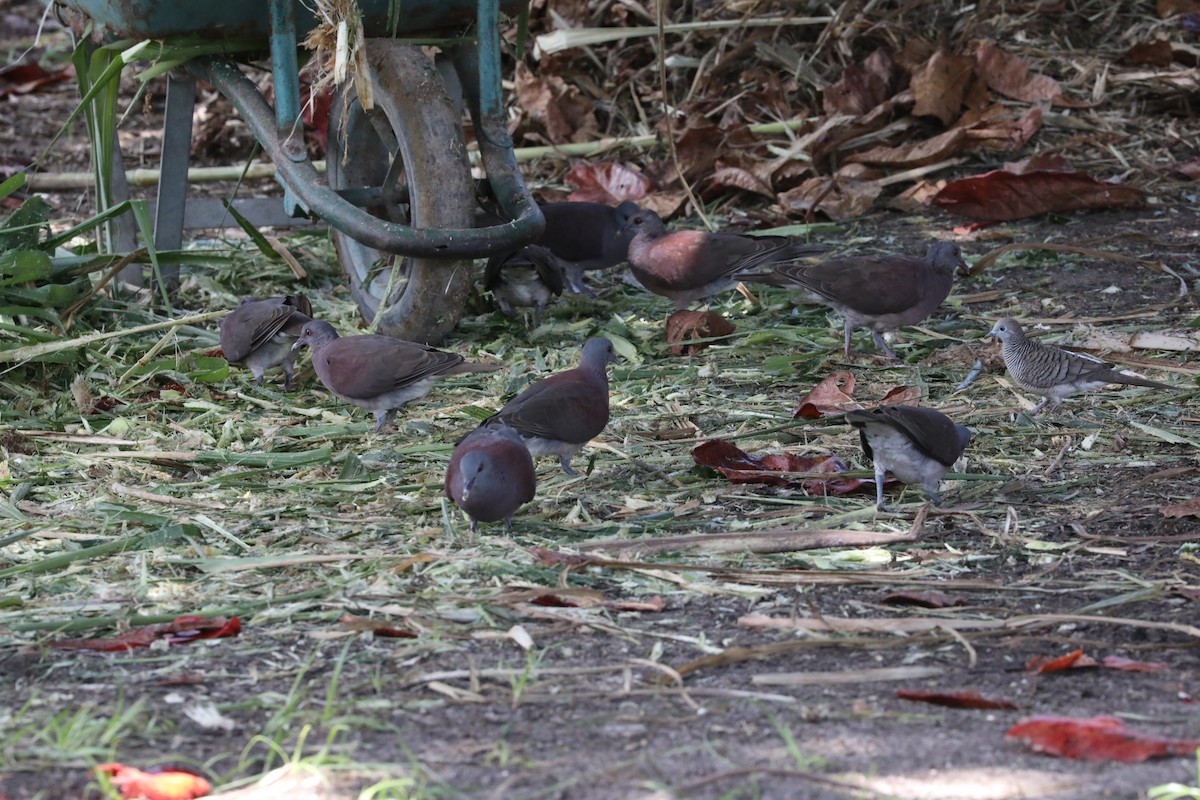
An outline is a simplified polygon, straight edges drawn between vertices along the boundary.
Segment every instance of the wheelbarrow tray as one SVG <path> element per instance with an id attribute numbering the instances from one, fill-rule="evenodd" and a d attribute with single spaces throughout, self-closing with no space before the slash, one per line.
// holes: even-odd
<path id="1" fill-rule="evenodd" d="M 267 38 L 270 34 L 269 0 L 58 0 L 61 5 L 81 11 L 109 34 L 118 38 L 155 39 L 184 36 L 208 35 L 224 37 Z M 416 34 L 462 30 L 475 22 L 478 0 L 357 0 L 367 36 L 412 36 Z M 298 31 L 308 31 L 317 25 L 317 19 L 305 3 L 295 0 L 296 23 Z M 500 10 L 514 16 L 523 7 L 523 0 L 500 0 Z"/>
<path id="2" fill-rule="evenodd" d="M 330 223 L 336 243 L 354 242 L 337 250 L 357 304 L 381 333 L 435 344 L 462 316 L 471 283 L 469 260 L 513 250 L 539 236 L 545 221 L 521 176 L 508 130 L 500 76 L 500 13 L 518 14 L 527 0 L 358 0 L 366 39 L 360 77 L 372 86 L 373 108 L 363 109 L 353 83 L 345 86 L 344 102 L 333 107 L 364 117 L 354 141 L 342 141 L 342 128 L 331 126 L 332 151 L 370 160 L 372 171 L 355 184 L 334 179 L 337 168 L 321 177 L 303 147 L 297 50 L 299 36 L 319 23 L 300 0 L 56 0 L 79 33 L 88 19 L 98 40 L 196 38 L 260 40 L 271 55 L 275 108 L 233 59 L 209 55 L 194 56 L 182 66 L 191 76 L 208 82 L 230 101 L 278 171 L 276 177 L 285 188 L 284 205 L 289 214 L 316 216 Z M 423 34 L 440 39 L 441 51 L 458 82 L 473 120 L 480 161 L 505 218 L 485 227 L 473 227 L 476 192 L 462 132 L 463 107 L 456 105 L 432 59 L 418 47 Z M 168 86 L 166 134 L 163 149 L 163 164 L 186 164 L 195 91 L 188 80 L 173 76 Z M 165 169 L 159 196 L 186 196 L 186 169 Z M 158 206 L 171 209 L 170 231 L 182 227 L 182 201 Z M 172 84 L 187 101 L 172 101 Z"/>

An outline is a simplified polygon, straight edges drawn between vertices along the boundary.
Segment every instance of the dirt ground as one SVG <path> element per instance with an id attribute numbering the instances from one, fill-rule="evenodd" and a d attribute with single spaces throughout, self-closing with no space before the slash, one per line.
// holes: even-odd
<path id="1" fill-rule="evenodd" d="M 368 470 L 339 490 L 337 466 L 295 475 L 320 487 L 250 498 L 275 477 L 155 466 L 154 479 L 179 497 L 218 501 L 241 514 L 205 511 L 265 561 L 231 573 L 207 572 L 218 547 L 179 543 L 97 561 L 101 582 L 83 590 L 68 575 L 18 574 L 0 582 L 0 676 L 8 700 L 0 711 L 0 799 L 102 797 L 88 769 L 101 761 L 197 770 L 231 793 L 275 767 L 277 784 L 246 797 L 695 798 L 1141 798 L 1155 785 L 1200 781 L 1194 756 L 1124 764 L 1049 757 L 1004 736 L 1009 727 L 1032 715 L 1118 716 L 1137 731 L 1200 739 L 1200 573 L 1196 516 L 1167 517 L 1159 510 L 1199 494 L 1195 351 L 1120 354 L 1122 365 L 1182 387 L 1178 394 L 1116 390 L 1068 401 L 1061 411 L 1030 418 L 982 335 L 1000 314 L 1057 321 L 1050 337 L 1086 331 L 1061 322 L 1074 319 L 1110 330 L 1194 334 L 1199 211 L 1194 190 L 1160 190 L 1148 208 L 1035 219 L 961 235 L 950 216 L 877 212 L 846 227 L 843 241 L 910 251 L 935 235 L 961 237 L 970 263 L 1004 243 L 1071 242 L 1168 266 L 1174 275 L 1136 263 L 1025 252 L 960 282 L 946 308 L 919 330 L 900 334 L 921 356 L 890 365 L 868 351 L 845 363 L 823 313 L 807 311 L 799 324 L 782 293 L 756 308 L 736 298 L 720 306 L 746 337 L 682 362 L 654 349 L 666 306 L 643 299 L 614 275 L 600 279 L 600 299 L 571 298 L 549 312 L 563 336 L 512 346 L 554 364 L 571 365 L 579 332 L 628 330 L 644 360 L 613 369 L 614 422 L 602 440 L 634 458 L 591 449 L 592 474 L 574 481 L 541 464 L 539 500 L 519 515 L 512 535 L 488 525 L 476 541 L 443 521 L 436 489 L 447 456 L 413 454 L 420 433 L 455 430 L 431 398 L 412 410 L 398 435 L 367 436 L 361 415 L 349 434 L 297 438 L 312 422 L 283 405 L 246 410 L 245 425 L 355 453 Z M 727 481 L 691 463 L 688 450 L 707 436 L 751 435 L 738 444 L 754 451 L 834 451 L 862 467 L 855 437 L 840 425 L 781 430 L 803 393 L 830 371 L 851 368 L 869 398 L 901 383 L 915 385 L 976 432 L 962 480 L 948 483 L 944 507 L 926 509 L 917 493 L 891 494 L 897 514 L 875 514 L 870 490 L 835 498 Z M 68 635 L 112 635 L 121 626 L 75 634 L 20 626 L 93 614 L 182 613 L 225 606 L 231 593 L 248 603 L 241 636 L 179 647 L 104 654 L 50 650 L 49 641 Z M 821 527 L 903 533 L 916 525 L 916 539 L 880 547 L 758 552 L 635 547 L 638 538 Z M 70 83 L 8 100 L 0 129 L 0 168 L 27 162 L 75 101 Z M 61 457 L 62 484 L 102 492 L 154 471 L 72 459 L 19 438 L 5 441 L 7 489 Z M 1041 674 L 1026 670 L 1028 661 L 1075 650 L 1165 664 L 1155 673 L 1096 668 Z M 950 709 L 899 699 L 897 689 L 968 690 L 1012 702 L 1013 710 Z M 465 320 L 457 347 L 491 347 L 520 329 L 483 315 Z M 26 497 L 66 531 L 87 532 L 89 512 L 51 502 L 47 481 Z M 128 136 L 131 166 L 155 166 L 154 103 Z M 388 638 L 347 628 L 343 614 L 391 620 L 416 638 Z M 87 155 L 77 132 L 62 142 L 50 170 L 84 169 Z M 311 279 L 345 315 L 350 306 L 333 266 Z M 168 443 L 189 418 L 177 413 L 139 420 Z M 181 711 L 212 704 L 232 726 L 205 728 Z M 53 195 L 60 213 L 87 212 L 86 192 Z M 310 379 L 295 403 L 336 407 Z M 806 353 L 792 332 L 821 336 L 825 354 Z M 978 358 L 986 370 L 974 386 L 954 391 Z M 0 567 L 25 562 L 20 543 L 0 552 Z M 764 371 L 764 355 L 796 357 L 791 368 Z M 29 20 L 20 2 L 0 4 L 6 19 Z M 134 504 L 182 518 L 194 508 Z M 186 311 L 204 310 L 199 293 L 181 299 Z M 245 373 L 230 380 L 254 396 Z M 198 398 L 236 403 L 215 390 Z"/>

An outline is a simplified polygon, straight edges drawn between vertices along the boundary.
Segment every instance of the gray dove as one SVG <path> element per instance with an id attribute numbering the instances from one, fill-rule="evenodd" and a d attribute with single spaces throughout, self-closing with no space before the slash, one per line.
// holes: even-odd
<path id="1" fill-rule="evenodd" d="M 932 409 L 897 405 L 885 405 L 874 408 L 849 412 L 845 415 L 846 421 L 858 430 L 864 454 L 873 461 L 875 472 L 877 509 L 888 510 L 883 501 L 883 488 L 886 471 L 905 484 L 920 484 L 933 503 L 941 503 L 936 488 L 946 473 L 961 456 L 972 437 L 972 431 L 941 413 Z"/>
<path id="2" fill-rule="evenodd" d="M 1011 376 L 1020 387 L 1045 398 L 1029 413 L 1037 414 L 1052 400 L 1056 409 L 1067 396 L 1098 389 L 1110 384 L 1122 384 L 1170 390 L 1178 388 L 1170 385 L 1126 374 L 1113 369 L 1114 365 L 1100 360 L 1027 339 L 1020 325 L 1014 319 L 1006 318 L 996 322 L 989 334 L 1001 341 L 1003 359 Z"/>

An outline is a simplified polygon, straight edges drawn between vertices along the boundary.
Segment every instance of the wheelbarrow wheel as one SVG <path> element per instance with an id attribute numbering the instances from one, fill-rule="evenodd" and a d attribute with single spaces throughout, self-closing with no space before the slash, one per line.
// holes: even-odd
<path id="1" fill-rule="evenodd" d="M 432 62 L 417 47 L 386 39 L 370 39 L 365 48 L 374 108 L 365 112 L 351 81 L 336 98 L 330 120 L 330 144 L 327 156 L 327 180 L 333 190 L 383 186 L 383 196 L 366 209 L 382 220 L 431 229 L 472 227 L 475 194 L 458 112 Z M 333 236 L 338 259 L 363 317 L 370 323 L 378 317 L 377 333 L 436 345 L 460 320 L 471 286 L 471 260 L 406 257 L 376 250 L 335 229 Z"/>

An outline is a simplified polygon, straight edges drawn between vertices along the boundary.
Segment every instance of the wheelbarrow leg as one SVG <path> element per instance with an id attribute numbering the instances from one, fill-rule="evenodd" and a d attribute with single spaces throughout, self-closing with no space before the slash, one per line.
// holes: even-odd
<path id="1" fill-rule="evenodd" d="M 187 182 L 196 91 L 194 78 L 173 70 L 168 76 L 160 175 L 155 222 L 155 246 L 159 251 L 182 249 L 188 184 Z M 179 280 L 179 266 L 163 264 L 161 268 L 162 278 L 168 288 L 177 287 Z"/>
<path id="2" fill-rule="evenodd" d="M 117 217 L 107 224 L 110 252 L 123 254 L 132 252 L 137 248 L 136 239 L 136 222 L 130 210 Z M 114 205 L 129 200 L 129 189 L 118 136 L 113 137 L 113 146 L 112 167 L 109 191 L 110 202 Z M 119 280 L 134 288 L 140 288 L 145 284 L 141 265 L 132 264 L 123 269 L 119 274 Z"/>
<path id="3" fill-rule="evenodd" d="M 189 75 L 172 72 L 168 78 L 159 182 L 155 220 L 154 244 L 157 251 L 182 249 L 193 111 L 195 100 L 195 81 Z M 127 253 L 137 249 L 135 223 L 131 213 L 125 213 L 115 221 L 112 232 L 115 252 Z M 111 193 L 115 203 L 130 198 L 118 143 L 114 143 L 114 164 Z M 140 288 L 145 285 L 144 268 L 139 264 L 132 264 L 120 272 L 119 279 L 129 286 Z M 169 290 L 179 284 L 179 265 L 161 265 L 162 279 Z"/>

